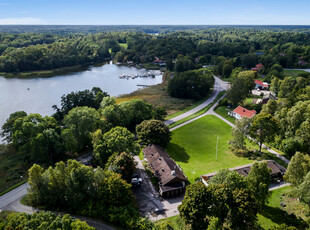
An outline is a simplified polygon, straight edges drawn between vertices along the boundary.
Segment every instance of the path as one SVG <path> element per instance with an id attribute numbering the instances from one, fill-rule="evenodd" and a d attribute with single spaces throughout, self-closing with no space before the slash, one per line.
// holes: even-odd
<path id="1" fill-rule="evenodd" d="M 299 70 L 303 71 L 308 72 L 310 73 L 310 68 L 308 69 L 292 69 L 284 68 L 284 70 Z"/>
<path id="2" fill-rule="evenodd" d="M 169 120 L 165 121 L 165 125 L 166 123 L 168 125 L 180 120 L 193 114 L 197 112 L 206 107 L 215 100 L 219 93 L 228 89 L 229 83 L 221 80 L 221 79 L 215 76 L 214 75 L 215 81 L 212 94 L 207 100 L 198 106 L 184 113 Z"/>

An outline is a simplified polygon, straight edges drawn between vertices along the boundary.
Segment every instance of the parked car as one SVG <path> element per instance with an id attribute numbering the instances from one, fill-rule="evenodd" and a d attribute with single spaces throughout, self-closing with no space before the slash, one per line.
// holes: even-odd
<path id="1" fill-rule="evenodd" d="M 140 186 L 142 182 L 142 178 L 132 178 L 131 181 L 131 185 L 132 183 L 133 187 L 139 187 Z"/>

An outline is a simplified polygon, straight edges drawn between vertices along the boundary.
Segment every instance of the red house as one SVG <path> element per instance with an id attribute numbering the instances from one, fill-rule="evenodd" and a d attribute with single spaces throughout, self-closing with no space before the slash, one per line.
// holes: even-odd
<path id="1" fill-rule="evenodd" d="M 248 110 L 240 106 L 239 106 L 231 112 L 229 112 L 229 115 L 235 117 L 237 119 L 241 119 L 243 117 L 251 118 L 252 117 L 256 114 L 256 111 L 254 110 Z"/>
<path id="2" fill-rule="evenodd" d="M 261 63 L 260 63 L 256 65 L 256 68 L 252 68 L 251 70 L 254 71 L 261 72 L 264 67 L 265 66 Z"/>
<path id="3" fill-rule="evenodd" d="M 255 83 L 255 89 L 266 90 L 268 90 L 269 86 L 267 82 L 263 82 L 259 80 L 256 79 L 254 83 Z"/>

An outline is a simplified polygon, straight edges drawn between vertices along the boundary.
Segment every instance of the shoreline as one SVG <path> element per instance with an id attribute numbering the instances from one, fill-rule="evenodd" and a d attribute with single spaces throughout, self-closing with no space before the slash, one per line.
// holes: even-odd
<path id="1" fill-rule="evenodd" d="M 63 67 L 47 70 L 39 70 L 23 72 L 11 72 L 13 73 L 5 72 L 0 72 L 0 77 L 9 78 L 27 79 L 34 78 L 45 78 L 54 77 L 57 75 L 63 75 L 85 71 L 92 67 L 100 67 L 104 65 L 108 64 L 112 61 L 111 60 L 109 61 L 101 62 L 85 64 L 83 65 L 69 66 Z M 157 67 L 155 66 L 143 66 L 141 67 L 136 65 L 123 63 L 119 64 L 117 64 L 113 62 L 113 64 L 117 65 L 118 66 L 124 66 L 133 67 L 138 69 L 155 70 L 160 70 L 160 68 L 150 68 L 153 67 Z"/>

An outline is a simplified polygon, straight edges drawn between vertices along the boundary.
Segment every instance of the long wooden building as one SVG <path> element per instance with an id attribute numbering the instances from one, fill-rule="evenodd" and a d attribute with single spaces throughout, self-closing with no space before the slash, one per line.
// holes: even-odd
<path id="1" fill-rule="evenodd" d="M 179 166 L 169 156 L 161 146 L 155 145 L 153 144 L 143 149 L 144 155 L 154 172 L 155 177 L 159 180 L 159 191 L 161 196 L 165 197 L 169 197 L 181 194 L 185 191 L 187 178 Z"/>

